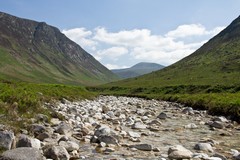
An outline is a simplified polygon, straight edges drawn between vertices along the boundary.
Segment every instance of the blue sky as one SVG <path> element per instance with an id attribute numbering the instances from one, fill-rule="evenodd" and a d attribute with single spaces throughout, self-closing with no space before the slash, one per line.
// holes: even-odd
<path id="1" fill-rule="evenodd" d="M 239 11 L 240 0 L 67 0 L 43 0 L 39 1 L 27 0 L 0 0 L 0 11 L 2 11 L 16 16 L 39 21 L 43 21 L 60 29 L 66 35 L 80 45 L 102 63 L 109 68 L 119 68 L 128 67 L 143 61 L 159 63 L 165 65 L 169 65 L 192 53 L 209 39 L 218 33 L 240 15 L 240 9 Z"/>

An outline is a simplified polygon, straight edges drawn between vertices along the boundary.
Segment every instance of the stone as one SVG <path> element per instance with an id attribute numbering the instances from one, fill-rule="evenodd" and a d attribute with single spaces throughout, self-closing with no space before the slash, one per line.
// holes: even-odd
<path id="1" fill-rule="evenodd" d="M 161 112 L 157 117 L 157 118 L 162 119 L 166 119 L 167 118 L 167 114 L 163 112 Z"/>
<path id="2" fill-rule="evenodd" d="M 61 146 L 53 146 L 46 148 L 44 151 L 44 155 L 46 158 L 50 158 L 54 160 L 69 160 L 70 158 L 70 156 L 65 148 Z"/>
<path id="3" fill-rule="evenodd" d="M 21 134 L 18 139 L 17 144 L 16 142 L 16 147 L 30 147 L 38 149 L 42 148 L 41 147 L 41 143 L 38 139 L 29 137 L 29 136 L 22 134 Z"/>
<path id="4" fill-rule="evenodd" d="M 7 150 L 10 150 L 12 148 L 15 138 L 14 133 L 10 131 L 4 130 L 6 131 L 0 131 L 0 148 Z"/>
<path id="5" fill-rule="evenodd" d="M 102 108 L 102 112 L 105 113 L 106 113 L 111 110 L 110 106 L 103 105 Z"/>
<path id="6" fill-rule="evenodd" d="M 160 121 L 156 120 L 152 120 L 152 121 L 147 124 L 150 125 L 162 125 L 162 123 Z"/>
<path id="7" fill-rule="evenodd" d="M 136 145 L 131 145 L 130 148 L 135 148 L 139 150 L 146 151 L 150 151 L 154 148 L 149 144 L 134 144 Z"/>
<path id="8" fill-rule="evenodd" d="M 108 135 L 111 134 L 111 129 L 107 126 L 102 125 L 102 126 L 97 129 L 94 134 L 96 136 L 104 135 Z"/>
<path id="9" fill-rule="evenodd" d="M 147 127 L 148 126 L 140 122 L 137 122 L 132 125 L 132 129 L 146 129 Z"/>
<path id="10" fill-rule="evenodd" d="M 127 132 L 130 137 L 136 138 L 140 138 L 141 136 L 139 133 L 131 131 L 129 131 Z"/>
<path id="11" fill-rule="evenodd" d="M 218 121 L 214 121 L 213 123 L 210 123 L 210 126 L 218 129 L 223 129 L 224 128 L 224 124 L 222 122 Z"/>
<path id="12" fill-rule="evenodd" d="M 116 149 L 112 148 L 109 147 L 105 149 L 104 152 L 114 152 L 115 150 Z"/>
<path id="13" fill-rule="evenodd" d="M 185 126 L 183 126 L 187 129 L 195 129 L 199 127 L 195 124 L 193 123 L 191 123 L 189 124 Z"/>
<path id="14" fill-rule="evenodd" d="M 211 144 L 207 143 L 199 143 L 195 145 L 194 149 L 204 151 L 213 152 L 213 148 L 212 148 Z"/>
<path id="15" fill-rule="evenodd" d="M 107 144 L 116 144 L 117 145 L 118 144 L 118 140 L 114 137 L 110 135 L 102 135 L 98 137 L 98 140 L 101 142 L 103 142 Z"/>
<path id="16" fill-rule="evenodd" d="M 222 160 L 227 160 L 227 158 L 223 155 L 218 153 L 214 153 L 216 154 L 212 155 L 212 157 L 217 157 L 221 159 Z"/>
<path id="17" fill-rule="evenodd" d="M 194 110 L 190 107 L 186 107 L 188 108 L 184 108 L 182 111 L 182 113 L 192 115 L 190 114 L 194 114 Z"/>
<path id="18" fill-rule="evenodd" d="M 154 152 L 160 152 L 161 151 L 160 148 L 158 148 L 156 147 L 152 149 Z"/>
<path id="19" fill-rule="evenodd" d="M 76 143 L 72 141 L 61 141 L 60 140 L 59 145 L 64 147 L 68 152 L 70 152 L 74 150 L 78 150 L 80 148 L 79 144 Z"/>
<path id="20" fill-rule="evenodd" d="M 40 134 L 41 133 L 42 133 L 46 131 L 46 127 L 40 124 L 32 124 L 31 127 L 30 132 L 31 132 L 36 136 Z"/>
<path id="21" fill-rule="evenodd" d="M 44 133 L 40 133 L 36 138 L 40 140 L 40 141 L 44 141 L 43 140 L 51 137 L 49 133 L 45 132 Z"/>
<path id="22" fill-rule="evenodd" d="M 25 147 L 20 147 L 22 148 L 18 148 L 6 151 L 2 154 L 0 159 L 3 160 L 44 160 L 44 159 L 40 151 L 41 150 L 35 149 L 37 148 Z"/>
<path id="23" fill-rule="evenodd" d="M 180 145 L 176 145 L 171 147 L 168 149 L 168 155 L 169 159 L 191 159 L 192 155 L 194 154 L 189 150 Z"/>
<path id="24" fill-rule="evenodd" d="M 72 134 L 72 127 L 68 124 L 64 122 L 63 122 L 59 124 L 56 129 L 55 132 L 63 135 L 67 135 L 71 136 Z"/>
<path id="25" fill-rule="evenodd" d="M 225 117 L 221 116 L 219 117 L 217 117 L 213 119 L 213 121 L 217 121 L 225 123 L 229 122 L 228 121 Z"/>
<path id="26" fill-rule="evenodd" d="M 240 160 L 240 153 L 238 151 L 234 153 L 233 156 L 234 160 Z"/>

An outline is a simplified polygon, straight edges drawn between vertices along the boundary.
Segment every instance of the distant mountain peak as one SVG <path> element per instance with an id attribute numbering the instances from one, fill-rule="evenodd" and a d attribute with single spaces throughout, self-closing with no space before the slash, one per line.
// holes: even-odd
<path id="1" fill-rule="evenodd" d="M 129 68 L 121 69 L 115 69 L 111 71 L 113 72 L 119 76 L 119 77 L 123 79 L 136 77 L 139 76 L 155 71 L 163 68 L 165 67 L 161 65 L 156 63 L 142 62 L 139 63 Z"/>

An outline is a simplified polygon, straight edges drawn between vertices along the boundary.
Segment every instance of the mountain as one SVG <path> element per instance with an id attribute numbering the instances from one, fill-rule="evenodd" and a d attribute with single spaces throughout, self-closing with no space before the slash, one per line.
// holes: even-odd
<path id="1" fill-rule="evenodd" d="M 153 71 L 159 70 L 163 68 L 164 68 L 164 66 L 154 63 L 140 62 L 142 63 L 139 63 L 129 68 L 121 69 L 115 69 L 111 70 L 112 72 L 116 74 L 121 78 L 123 79 L 136 77 L 142 75 L 149 73 Z"/>
<path id="2" fill-rule="evenodd" d="M 38 22 L 20 18 L 4 13 L 0 12 L 0 79 L 17 80 L 32 82 L 49 83 L 76 84 L 85 85 L 94 85 L 109 82 L 117 79 L 117 76 L 112 73 L 78 45 L 69 39 L 55 27 L 49 25 L 44 22 Z"/>
<path id="3" fill-rule="evenodd" d="M 174 64 L 159 71 L 154 72 L 146 75 L 109 84 L 109 86 L 140 87 L 153 87 L 185 85 L 240 85 L 240 16 L 231 23 L 231 24 L 217 35 L 211 39 L 191 55 L 181 60 Z"/>

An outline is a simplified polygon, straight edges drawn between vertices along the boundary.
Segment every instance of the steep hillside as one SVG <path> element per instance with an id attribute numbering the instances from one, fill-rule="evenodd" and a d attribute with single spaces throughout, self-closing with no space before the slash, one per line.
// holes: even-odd
<path id="1" fill-rule="evenodd" d="M 20 18 L 4 13 L 0 12 L 0 79 L 11 79 L 31 82 L 50 83 L 78 84 L 85 85 L 94 85 L 109 82 L 117 79 L 117 77 L 110 71 L 102 65 L 78 45 L 69 39 L 56 28 L 48 25 L 43 22 L 38 22 Z"/>
<path id="2" fill-rule="evenodd" d="M 121 78 L 123 79 L 136 77 L 142 75 L 153 72 L 154 71 L 159 70 L 163 68 L 164 68 L 164 66 L 154 63 L 140 62 L 142 63 L 139 63 L 129 68 L 123 69 L 115 69 L 111 71 L 116 74 Z"/>
<path id="3" fill-rule="evenodd" d="M 205 44 L 199 49 L 189 56 L 170 66 L 158 71 L 139 77 L 125 80 L 115 83 L 108 84 L 110 86 L 137 87 L 157 87 L 166 86 L 189 85 L 240 85 L 240 17 L 238 17 L 225 29 L 220 33 L 214 37 Z"/>

